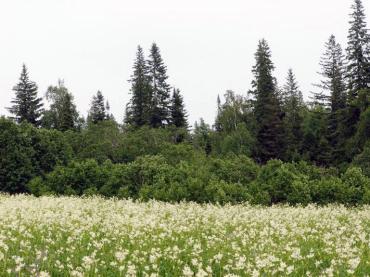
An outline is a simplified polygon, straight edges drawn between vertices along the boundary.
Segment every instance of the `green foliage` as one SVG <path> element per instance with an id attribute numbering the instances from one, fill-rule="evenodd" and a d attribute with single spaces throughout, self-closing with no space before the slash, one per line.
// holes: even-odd
<path id="1" fill-rule="evenodd" d="M 349 30 L 348 35 L 347 60 L 347 72 L 349 95 L 351 101 L 357 98 L 358 94 L 361 89 L 366 89 L 370 79 L 369 74 L 370 70 L 370 55 L 368 47 L 370 42 L 370 38 L 366 24 L 366 19 L 364 7 L 361 0 L 355 0 L 351 8 L 352 10 Z"/>
<path id="2" fill-rule="evenodd" d="M 365 175 L 370 178 L 370 139 L 365 146 L 363 151 L 355 157 L 353 161 L 353 165 L 361 168 L 364 174 Z"/>
<path id="3" fill-rule="evenodd" d="M 334 36 L 330 37 L 320 63 L 322 80 L 319 84 L 320 92 L 315 94 L 313 105 L 305 105 L 293 71 L 289 69 L 286 83 L 281 89 L 273 75 L 274 67 L 269 46 L 264 38 L 259 41 L 253 72 L 252 90 L 246 95 L 239 95 L 230 90 L 226 91 L 223 104 L 217 97 L 217 115 L 213 126 L 205 123 L 201 118 L 190 133 L 182 94 L 168 83 L 167 70 L 158 46 L 154 43 L 146 61 L 142 48 L 138 47 L 131 78 L 131 98 L 126 107 L 124 126 L 119 125 L 109 113 L 109 107 L 100 91 L 93 97 L 87 123 L 79 115 L 71 94 L 61 81 L 47 90 L 46 97 L 50 104 L 49 109 L 42 113 L 41 99 L 37 97 L 37 85 L 29 79 L 27 69 L 23 66 L 20 81 L 14 88 L 15 94 L 14 104 L 9 110 L 14 116 L 15 122 L 0 117 L 0 191 L 15 193 L 31 192 L 38 196 L 48 194 L 97 195 L 112 196 L 147 200 L 154 199 L 177 202 L 185 200 L 199 202 L 237 203 L 247 201 L 257 204 L 269 205 L 278 203 L 301 204 L 313 203 L 324 204 L 335 202 L 351 205 L 370 203 L 369 179 L 370 175 L 370 95 L 369 91 L 370 75 L 369 38 L 362 1 L 354 0 L 351 17 L 346 62 L 341 47 Z M 169 93 L 173 88 L 172 99 Z"/>
<path id="4" fill-rule="evenodd" d="M 35 176 L 42 176 L 48 172 L 52 171 L 56 165 L 65 165 L 72 157 L 72 151 L 63 134 L 55 130 L 38 129 L 29 124 L 25 124 L 17 125 L 8 119 L 0 118 L 0 143 L 2 146 L 0 149 L 0 191 L 13 193 L 26 192 L 25 186 L 30 179 Z"/>
<path id="5" fill-rule="evenodd" d="M 105 104 L 104 97 L 101 91 L 97 91 L 97 94 L 93 96 L 93 97 L 90 108 L 87 121 L 95 124 L 102 121 L 111 119 L 110 118 L 109 111 L 109 106 Z"/>
<path id="6" fill-rule="evenodd" d="M 145 60 L 143 49 L 139 45 L 137 49 L 136 59 L 134 63 L 133 69 L 133 73 L 130 80 L 131 86 L 131 97 L 130 101 L 127 105 L 126 110 L 125 123 L 133 126 L 140 127 L 146 124 L 149 124 L 150 117 L 151 101 L 151 92 L 149 70 Z"/>
<path id="7" fill-rule="evenodd" d="M 138 129 L 122 131 L 114 121 L 103 121 L 96 124 L 91 124 L 81 132 L 62 132 L 54 130 L 38 129 L 29 124 L 18 125 L 9 120 L 2 118 L 0 122 L 0 143 L 5 146 L 1 150 L 0 177 L 1 191 L 14 193 L 28 191 L 38 196 L 51 194 L 64 195 L 103 195 L 109 197 L 128 197 L 145 200 L 152 199 L 175 202 L 184 201 L 230 203 L 236 203 L 247 201 L 257 204 L 271 205 L 276 203 L 305 204 L 311 202 L 322 204 L 337 202 L 352 205 L 369 202 L 369 179 L 366 175 L 368 150 L 365 146 L 363 153 L 357 156 L 353 164 L 365 169 L 364 174 L 360 168 L 351 167 L 339 178 L 339 170 L 335 168 L 321 168 L 305 162 L 285 163 L 274 159 L 259 167 L 248 155 L 233 154 L 231 150 L 228 154 L 218 155 L 214 154 L 208 155 L 190 143 L 175 143 L 179 129 L 163 128 L 152 129 L 146 126 Z"/>
<path id="8" fill-rule="evenodd" d="M 171 143 L 175 142 L 178 134 L 176 130 L 167 129 L 161 128 L 151 128 L 148 126 L 144 126 L 134 131 L 128 131 L 123 134 L 120 141 L 120 148 L 118 149 L 118 153 L 121 161 L 129 162 L 134 160 L 138 157 L 146 155 L 155 155 L 161 152 L 163 146 L 167 143 Z"/>
<path id="9" fill-rule="evenodd" d="M 253 68 L 253 73 L 255 77 L 252 83 L 253 89 L 253 93 L 255 96 L 254 113 L 257 125 L 256 135 L 257 145 L 255 156 L 256 160 L 262 163 L 264 163 L 271 159 L 277 158 L 281 158 L 284 152 L 284 145 L 283 141 L 284 129 L 282 122 L 282 113 L 274 77 L 272 75 L 274 68 L 274 66 L 271 60 L 271 52 L 266 40 L 262 39 L 259 43 L 257 51 L 255 55 L 256 64 Z"/>
<path id="10" fill-rule="evenodd" d="M 34 173 L 32 162 L 32 158 L 34 154 L 34 151 L 31 146 L 30 138 L 28 138 L 24 131 L 11 121 L 1 117 L 0 122 L 0 190 L 5 192 L 16 193 L 25 192 L 25 186 L 29 179 L 33 177 Z"/>
<path id="11" fill-rule="evenodd" d="M 170 103 L 170 86 L 167 82 L 168 77 L 167 74 L 167 69 L 162 58 L 159 48 L 157 44 L 153 43 L 150 52 L 149 59 L 147 63 L 148 67 L 149 82 L 150 88 L 150 105 L 149 120 L 150 126 L 155 127 L 160 127 L 165 125 L 169 123 L 170 121 L 169 107 Z"/>
<path id="12" fill-rule="evenodd" d="M 164 143 L 159 153 L 163 156 L 168 164 L 173 165 L 179 164 L 181 161 L 196 162 L 196 159 L 201 159 L 203 155 L 203 154 L 196 151 L 192 145 L 187 143 L 175 144 L 168 143 Z"/>
<path id="13" fill-rule="evenodd" d="M 355 140 L 356 142 L 357 149 L 362 150 L 365 144 L 370 138 L 370 107 L 365 110 L 365 111 L 361 113 L 360 120 L 359 122 Z"/>
<path id="14" fill-rule="evenodd" d="M 345 187 L 346 187 L 345 202 L 349 204 L 354 204 L 361 203 L 363 199 L 365 194 L 370 188 L 370 178 L 369 178 L 364 175 L 363 174 L 361 168 L 351 167 L 343 174 L 341 178 L 343 182 Z"/>
<path id="15" fill-rule="evenodd" d="M 297 160 L 300 159 L 300 154 L 302 147 L 302 140 L 303 136 L 302 125 L 303 120 L 302 113 L 304 105 L 302 93 L 299 89 L 297 82 L 293 73 L 292 69 L 289 69 L 288 74 L 287 80 L 283 90 L 283 110 L 285 114 L 283 121 L 284 124 L 285 134 L 286 152 L 284 156 L 287 161 Z"/>
<path id="16" fill-rule="evenodd" d="M 170 105 L 170 123 L 176 127 L 179 128 L 186 128 L 188 127 L 187 118 L 187 113 L 185 109 L 185 106 L 182 95 L 180 94 L 180 90 L 178 89 L 174 89 L 173 92 Z"/>
<path id="17" fill-rule="evenodd" d="M 337 177 L 329 176 L 330 177 L 323 178 L 315 181 L 311 181 L 310 185 L 312 200 L 314 202 L 323 205 L 336 202 L 341 203 L 345 202 L 345 187 L 341 179 Z"/>
<path id="18" fill-rule="evenodd" d="M 293 164 L 285 164 L 278 160 L 270 160 L 266 165 L 262 167 L 256 181 L 260 190 L 268 192 L 271 200 L 270 204 L 281 203 L 289 203 L 293 204 L 310 202 L 310 195 L 308 185 L 308 177 L 298 171 Z"/>
<path id="19" fill-rule="evenodd" d="M 220 159 L 215 158 L 209 161 L 209 171 L 215 176 L 219 179 L 223 180 L 229 183 L 234 183 L 241 184 L 244 186 L 248 186 L 252 181 L 256 179 L 259 169 L 253 160 L 245 156 L 230 155 L 230 156 Z"/>
<path id="20" fill-rule="evenodd" d="M 192 139 L 194 147 L 202 151 L 208 155 L 211 153 L 212 149 L 212 131 L 209 125 L 205 123 L 203 119 L 201 118 L 199 123 L 195 121 L 193 135 Z"/>
<path id="21" fill-rule="evenodd" d="M 63 81 L 59 80 L 57 86 L 50 86 L 47 91 L 46 95 L 46 99 L 50 102 L 50 106 L 49 110 L 45 110 L 42 121 L 42 126 L 46 128 L 53 128 L 62 131 L 72 130 L 75 129 L 79 129 L 83 119 L 80 119 L 75 105 L 73 102 L 73 96 L 68 90 L 65 86 Z"/>
<path id="22" fill-rule="evenodd" d="M 223 180 L 217 181 L 219 180 L 212 179 L 205 188 L 205 195 L 207 195 L 207 202 L 224 204 L 227 203 L 239 203 L 246 202 L 251 200 L 251 196 L 249 194 L 248 190 L 243 186 L 239 184 L 228 183 Z"/>
<path id="23" fill-rule="evenodd" d="M 43 190 L 45 186 L 50 189 L 50 191 L 59 195 L 82 195 L 85 191 L 90 192 L 94 189 L 100 189 L 109 175 L 107 170 L 107 166 L 100 167 L 96 161 L 92 160 L 87 160 L 82 162 L 75 162 L 73 161 L 64 167 L 60 166 L 57 166 L 54 171 L 46 175 L 44 181 L 40 182 L 38 179 L 31 182 L 30 189 L 38 190 L 37 183 Z"/>
<path id="24" fill-rule="evenodd" d="M 243 123 L 239 123 L 235 126 L 235 130 L 229 132 L 225 132 L 215 133 L 213 137 L 213 144 L 214 152 L 222 156 L 232 153 L 238 155 L 244 155 L 251 156 L 255 146 L 255 142 L 254 138 L 247 128 L 245 123 L 241 122 Z"/>
<path id="25" fill-rule="evenodd" d="M 41 176 L 53 170 L 56 165 L 65 165 L 72 159 L 73 155 L 72 149 L 68 142 L 65 135 L 60 132 L 60 131 L 55 130 L 37 129 L 27 125 L 23 127 L 26 135 L 31 141 L 31 146 L 34 150 L 34 154 L 32 157 L 32 162 L 36 175 Z M 23 128 L 22 126 L 19 128 Z"/>
<path id="26" fill-rule="evenodd" d="M 108 159 L 114 162 L 122 162 L 123 158 L 121 157 L 122 141 L 122 133 L 117 123 L 110 120 L 105 120 L 95 123 L 97 124 L 89 124 L 87 128 L 78 133 L 72 132 L 67 132 L 66 136 L 75 153 L 77 159 L 81 160 L 86 159 L 94 159 L 101 163 Z"/>
<path id="27" fill-rule="evenodd" d="M 326 138 L 327 115 L 325 110 L 320 106 L 316 106 L 314 109 L 308 112 L 304 115 L 303 126 L 303 156 L 306 160 L 314 162 L 318 165 L 323 166 L 327 166 L 330 164 L 331 154 L 331 150 L 329 142 Z"/>
<path id="28" fill-rule="evenodd" d="M 230 90 L 228 90 L 224 95 L 225 102 L 222 105 L 219 96 L 218 99 L 218 109 L 215 126 L 217 132 L 228 134 L 236 130 L 238 125 L 241 125 L 241 123 L 245 123 L 252 119 L 252 113 L 249 101 L 245 97 L 241 96 Z"/>
<path id="29" fill-rule="evenodd" d="M 37 97 L 37 92 L 38 88 L 35 82 L 31 81 L 29 78 L 27 69 L 24 63 L 23 65 L 21 75 L 18 84 L 12 89 L 15 93 L 15 98 L 12 100 L 13 106 L 8 109 L 18 123 L 25 122 L 30 123 L 38 127 L 40 123 L 40 119 L 42 112 L 42 99 Z"/>

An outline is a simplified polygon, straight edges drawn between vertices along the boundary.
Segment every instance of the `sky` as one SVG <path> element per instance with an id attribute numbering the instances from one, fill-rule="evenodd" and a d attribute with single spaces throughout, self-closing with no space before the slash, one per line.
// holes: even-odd
<path id="1" fill-rule="evenodd" d="M 183 94 L 191 125 L 202 116 L 207 123 L 213 124 L 216 112 L 216 98 L 230 89 L 244 96 L 251 87 L 252 76 L 251 69 L 255 62 L 254 55 L 259 40 L 264 37 L 269 43 L 272 53 L 272 59 L 276 68 L 274 73 L 280 84 L 284 83 L 288 69 L 292 67 L 305 98 L 315 89 L 313 84 L 318 82 L 319 61 L 326 41 L 332 33 L 345 49 L 350 9 L 353 0 L 205 0 L 143 0 L 139 1 L 115 0 L 0 0 L 0 114 L 7 115 L 7 110 L 14 95 L 12 87 L 17 83 L 23 62 L 27 65 L 31 79 L 37 83 L 40 96 L 44 96 L 48 85 L 56 85 L 59 79 L 64 79 L 65 85 L 75 97 L 75 102 L 80 113 L 86 115 L 93 95 L 100 89 L 110 104 L 112 112 L 118 121 L 122 122 L 125 105 L 129 101 L 130 77 L 137 47 L 140 43 L 147 55 L 152 42 L 156 42 L 160 48 L 164 61 L 167 66 L 170 84 L 180 89 Z M 370 1 L 363 0 L 368 20 L 370 12 Z"/>

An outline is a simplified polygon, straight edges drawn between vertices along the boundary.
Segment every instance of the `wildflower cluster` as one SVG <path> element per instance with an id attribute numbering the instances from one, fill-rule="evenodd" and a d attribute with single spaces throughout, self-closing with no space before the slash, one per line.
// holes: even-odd
<path id="1" fill-rule="evenodd" d="M 171 204 L 155 201 L 141 203 L 128 200 L 105 199 L 98 197 L 85 198 L 69 197 L 37 197 L 22 195 L 14 196 L 0 195 L 0 276 L 189 276 L 328 276 L 369 276 L 370 268 L 370 210 L 368 205 L 357 208 L 348 208 L 337 205 L 322 207 L 311 205 L 304 207 L 274 206 L 268 207 L 241 205 L 203 205 L 192 203 Z"/>

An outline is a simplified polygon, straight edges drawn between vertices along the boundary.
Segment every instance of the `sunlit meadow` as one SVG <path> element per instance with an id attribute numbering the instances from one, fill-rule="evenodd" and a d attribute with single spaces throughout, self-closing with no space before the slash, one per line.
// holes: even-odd
<path id="1" fill-rule="evenodd" d="M 172 204 L 159 202 L 137 203 L 130 200 L 107 200 L 102 198 L 48 197 L 37 198 L 23 195 L 15 196 L 0 195 L 0 276 L 262 276 L 346 276 L 350 275 L 369 276 L 370 270 L 370 207 L 350 208 L 335 206 L 319 207 L 315 206 L 299 207 L 280 206 L 264 207 L 244 205 L 229 206 L 201 205 L 192 203 Z"/>

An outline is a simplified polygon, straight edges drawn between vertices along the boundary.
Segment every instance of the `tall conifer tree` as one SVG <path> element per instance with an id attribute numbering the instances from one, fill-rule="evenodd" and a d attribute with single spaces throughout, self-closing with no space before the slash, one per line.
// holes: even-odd
<path id="1" fill-rule="evenodd" d="M 340 44 L 336 42 L 335 36 L 331 35 L 328 41 L 325 45 L 325 51 L 320 61 L 321 69 L 320 74 L 323 78 L 318 86 L 324 91 L 326 92 L 326 101 L 329 110 L 327 132 L 326 136 L 331 148 L 333 162 L 338 162 L 344 159 L 344 149 L 345 139 L 343 134 L 345 130 L 345 120 L 346 98 L 346 86 L 344 80 L 344 56 Z"/>
<path id="2" fill-rule="evenodd" d="M 106 107 L 104 101 L 104 97 L 101 92 L 102 91 L 97 91 L 97 94 L 93 96 L 89 113 L 88 117 L 88 121 L 90 121 L 94 123 L 95 124 L 101 121 L 103 121 L 107 119 Z"/>
<path id="3" fill-rule="evenodd" d="M 360 90 L 368 88 L 368 84 L 370 81 L 369 68 L 370 70 L 370 55 L 369 50 L 370 38 L 366 24 L 366 20 L 364 8 L 361 0 L 354 0 L 354 4 L 352 6 L 351 20 L 349 21 L 350 25 L 348 37 L 347 58 L 347 76 L 350 101 L 357 97 Z"/>
<path id="4" fill-rule="evenodd" d="M 13 106 L 7 109 L 14 115 L 15 120 L 20 123 L 20 122 L 25 121 L 39 127 L 43 104 L 42 103 L 42 99 L 37 97 L 37 92 L 38 88 L 35 82 L 30 80 L 26 66 L 23 63 L 22 71 L 20 76 L 19 83 L 12 89 L 15 93 L 15 98 L 12 100 Z"/>
<path id="5" fill-rule="evenodd" d="M 366 108 L 367 104 L 359 103 L 359 95 L 362 93 L 370 94 L 368 86 L 370 82 L 370 37 L 367 29 L 364 8 L 361 0 L 354 0 L 352 7 L 351 20 L 349 21 L 350 25 L 348 37 L 347 58 L 346 76 L 348 85 L 348 103 L 347 120 L 346 124 L 348 127 L 346 131 L 346 135 L 349 139 L 356 132 L 356 128 L 360 115 L 362 105 Z M 365 101 L 367 101 L 367 95 L 365 95 Z"/>
<path id="6" fill-rule="evenodd" d="M 107 99 L 105 106 L 106 116 L 106 120 L 110 120 L 115 121 L 115 119 L 113 115 L 110 111 L 110 105 Z"/>
<path id="7" fill-rule="evenodd" d="M 185 109 L 184 101 L 179 89 L 174 88 L 173 90 L 173 94 L 171 100 L 170 110 L 171 120 L 171 124 L 179 128 L 186 128 L 188 127 L 187 118 L 187 113 Z"/>
<path id="8" fill-rule="evenodd" d="M 304 105 L 302 93 L 299 89 L 295 76 L 292 70 L 293 69 L 289 69 L 287 78 L 283 90 L 283 108 L 285 115 L 284 119 L 285 133 L 285 139 L 287 147 L 286 151 L 286 159 L 288 160 L 297 159 L 301 150 L 301 142 L 303 137 L 302 128 L 302 124 L 303 120 L 302 115 L 302 109 Z"/>
<path id="9" fill-rule="evenodd" d="M 75 117 L 74 119 L 75 106 L 73 103 L 73 99 L 72 94 L 68 93 L 63 97 L 62 102 L 61 109 L 59 115 L 59 130 L 64 131 L 74 129 L 75 125 Z"/>
<path id="10" fill-rule="evenodd" d="M 133 74 L 130 79 L 131 87 L 131 99 L 126 109 L 126 117 L 125 119 L 126 123 L 139 127 L 149 123 L 150 116 L 151 102 L 151 94 L 149 81 L 148 68 L 145 59 L 143 49 L 139 45 L 137 49 L 136 59 L 134 63 L 133 70 Z"/>
<path id="11" fill-rule="evenodd" d="M 155 43 L 153 43 L 150 52 L 148 63 L 150 84 L 150 97 L 151 101 L 150 110 L 150 125 L 153 127 L 160 127 L 165 125 L 169 123 L 170 119 L 169 111 L 170 93 L 170 86 L 167 82 L 168 77 L 167 74 L 167 70 L 166 66 L 165 66 L 158 47 Z"/>
<path id="12" fill-rule="evenodd" d="M 270 48 L 264 39 L 259 42 L 257 51 L 255 55 L 256 63 L 252 71 L 255 78 L 252 83 L 253 88 L 253 92 L 255 96 L 254 113 L 257 125 L 256 136 L 257 140 L 256 159 L 260 162 L 264 163 L 270 159 L 281 157 L 284 150 L 283 137 L 284 131 L 282 121 L 282 113 L 276 89 L 275 81 L 272 75 L 274 68 L 271 58 Z"/>

